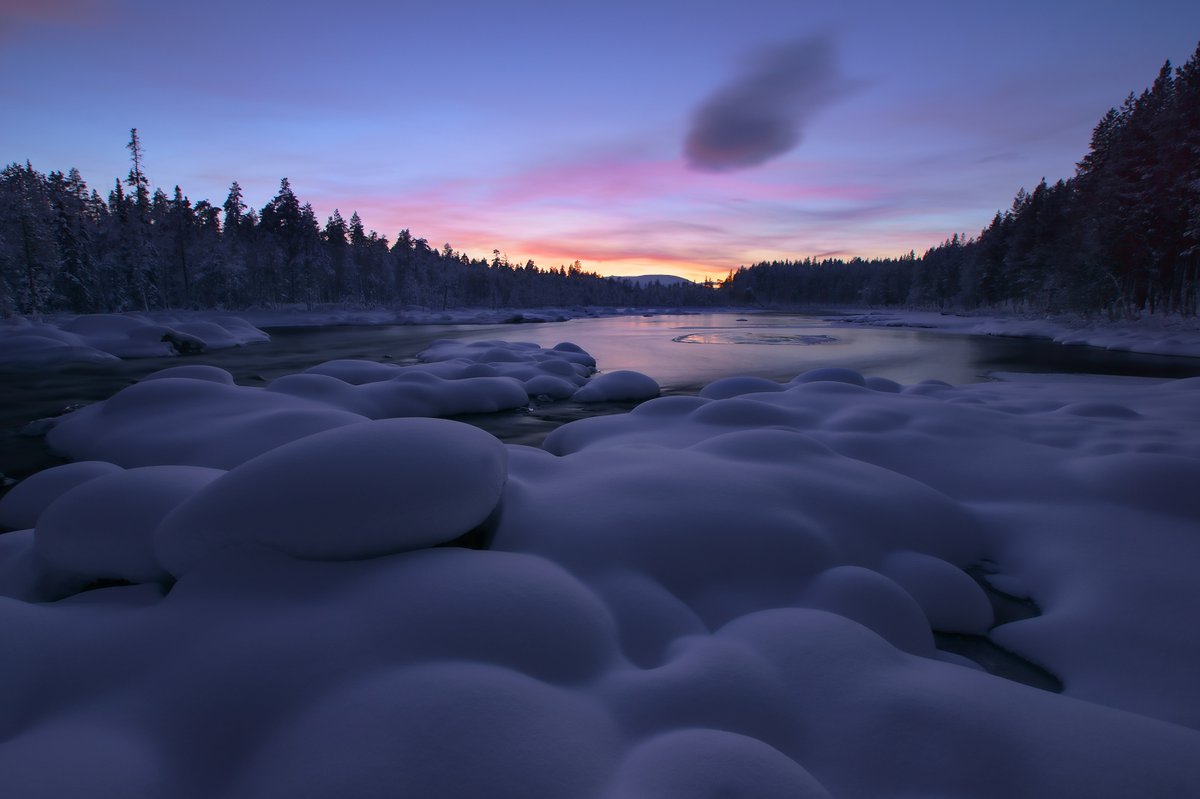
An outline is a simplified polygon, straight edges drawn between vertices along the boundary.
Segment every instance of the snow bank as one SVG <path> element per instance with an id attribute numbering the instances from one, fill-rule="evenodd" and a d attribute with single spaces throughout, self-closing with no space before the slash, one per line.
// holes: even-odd
<path id="1" fill-rule="evenodd" d="M 268 340 L 267 334 L 240 318 L 213 314 L 203 316 L 195 314 L 188 318 L 166 314 L 94 314 L 37 322 L 18 317 L 0 323 L 0 368 L 21 368 L 46 367 L 61 363 L 104 363 L 122 358 L 159 357 L 221 349 Z"/>
<path id="2" fill-rule="evenodd" d="M 351 325 L 481 325 L 559 322 L 580 318 L 595 318 L 626 315 L 691 314 L 711 311 L 711 309 L 639 308 L 600 306 L 583 306 L 530 308 L 455 308 L 437 310 L 416 306 L 408 306 L 398 309 L 351 309 L 340 307 L 315 308 L 295 306 L 278 309 L 253 309 L 240 312 L 243 317 L 262 327 L 305 327 Z"/>
<path id="3" fill-rule="evenodd" d="M 1200 357 L 1200 327 L 1167 318 L 1146 317 L 1140 320 L 1110 323 L 1049 317 L 1038 319 L 997 316 L 965 316 L 928 312 L 888 310 L 834 317 L 828 320 L 837 323 L 889 327 L 914 327 L 965 334 L 992 335 L 1050 339 L 1059 344 L 1092 346 L 1112 350 L 1157 355 Z"/>
<path id="4" fill-rule="evenodd" d="M 74 464 L 28 479 L 0 502 L 0 519 L 33 527 L 0 535 L 0 627 L 11 646 L 0 669 L 0 792 L 13 796 L 88 794 L 130 796 L 449 796 L 628 797 L 1187 796 L 1200 794 L 1200 649 L 1191 615 L 1200 604 L 1200 506 L 1190 488 L 1200 477 L 1200 379 L 1155 383 L 1098 379 L 902 385 L 827 368 L 772 386 L 746 379 L 718 380 L 698 396 L 653 398 L 628 414 L 590 418 L 558 428 L 540 449 L 507 445 L 457 422 L 427 419 L 370 420 L 311 397 L 358 397 L 397 378 L 345 362 L 298 378 L 306 397 L 261 389 L 252 395 L 324 415 L 331 428 L 271 446 L 243 418 L 253 402 L 215 372 L 178 373 L 130 387 L 91 413 L 112 416 L 54 432 L 107 431 L 112 452 L 157 452 L 164 465 L 135 468 Z M 1035 689 L 936 648 L 941 634 L 1002 646 L 1062 679 L 1063 694 Z M 533 347 L 489 344 L 484 361 L 449 346 L 412 373 L 421 381 L 509 380 L 511 375 L 448 378 L 444 372 L 540 365 Z M 178 438 L 161 419 L 150 436 L 125 419 L 198 391 Z M 1032 598 L 1041 611 L 1016 620 L 966 569 L 1011 594 Z M 220 444 L 233 454 L 219 470 L 180 467 Z M 447 547 L 469 533 L 487 549 Z"/>

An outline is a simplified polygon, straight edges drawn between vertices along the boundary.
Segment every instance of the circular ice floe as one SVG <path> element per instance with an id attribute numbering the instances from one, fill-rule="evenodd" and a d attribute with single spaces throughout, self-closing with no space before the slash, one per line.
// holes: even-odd
<path id="1" fill-rule="evenodd" d="M 437 419 L 393 419 L 345 426 L 286 444 L 238 466 L 177 509 L 159 527 L 156 544 L 161 563 L 172 573 L 180 576 L 211 552 L 239 543 L 261 544 L 299 558 L 322 560 L 357 559 L 436 545 L 457 538 L 482 522 L 496 506 L 506 479 L 507 451 L 497 439 L 473 426 Z"/>

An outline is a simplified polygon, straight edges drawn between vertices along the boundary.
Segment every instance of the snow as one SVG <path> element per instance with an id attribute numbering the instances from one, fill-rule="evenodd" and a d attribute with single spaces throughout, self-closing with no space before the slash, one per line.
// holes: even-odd
<path id="1" fill-rule="evenodd" d="M 590 379 L 595 363 L 591 356 L 569 341 L 545 349 L 529 342 L 486 341 L 470 343 L 439 341 L 419 355 L 423 363 L 407 366 L 344 359 L 325 362 L 298 374 L 284 375 L 263 386 L 239 386 L 227 371 L 208 365 L 184 365 L 155 372 L 110 398 L 49 422 L 48 443 L 55 450 L 79 460 L 105 460 L 125 467 L 182 464 L 228 469 L 290 441 L 321 431 L 366 420 L 405 417 L 440 417 L 493 413 L 527 407 L 531 401 L 551 401 L 571 397 L 582 402 L 636 400 L 658 395 L 658 385 L 650 377 L 633 371 L 618 371 Z"/>
<path id="2" fill-rule="evenodd" d="M 1184 321 L 1177 318 L 1148 316 L 1134 321 L 1110 322 L 1063 317 L 1028 318 L 1021 317 L 978 315 L 958 315 L 932 312 L 890 310 L 886 311 L 854 312 L 827 320 L 835 323 L 887 327 L 912 327 L 964 334 L 1042 338 L 1066 345 L 1099 347 L 1104 349 L 1154 355 L 1200 357 L 1200 328 L 1194 321 Z"/>
<path id="3" fill-rule="evenodd" d="M 219 470 L 192 466 L 161 466 L 128 469 L 87 481 L 60 496 L 37 518 L 34 550 L 50 570 L 81 576 L 81 586 L 99 579 L 121 580 L 137 583 L 164 582 L 168 576 L 155 553 L 154 538 L 162 520 L 180 504 L 225 473 Z"/>
<path id="4" fill-rule="evenodd" d="M 349 425 L 309 436 L 271 450 L 225 473 L 182 503 L 154 529 L 154 549 L 160 561 L 174 576 L 182 576 L 210 553 L 245 544 L 264 546 L 303 559 L 326 560 L 358 559 L 434 546 L 458 538 L 480 524 L 497 505 L 506 477 L 507 451 L 494 437 L 476 428 L 437 419 L 393 419 Z"/>
<path id="5" fill-rule="evenodd" d="M 495 341 L 438 343 L 410 368 L 341 361 L 249 389 L 212 367 L 177 367 L 66 417 L 51 430 L 49 443 L 80 461 L 29 477 L 0 502 L 0 601 L 0 628 L 10 645 L 0 663 L 0 794 L 16 796 L 228 796 L 849 797 L 1200 796 L 1200 641 L 1194 634 L 1200 555 L 1200 381 L 1037 377 L 956 386 L 934 381 L 903 385 L 839 368 L 812 369 L 783 384 L 730 376 L 693 395 L 650 398 L 628 413 L 587 418 L 557 428 L 540 449 L 503 444 L 479 429 L 446 419 L 386 417 L 409 402 L 444 411 L 474 394 L 484 407 L 512 389 L 526 402 L 550 378 L 586 389 L 644 381 L 615 372 L 593 377 L 582 349 Z M 989 640 L 1062 680 L 1062 694 L 1031 687 L 935 648 L 941 632 Z M 1041 609 L 1026 619 L 1003 618 L 970 571 Z"/>
<path id="6" fill-rule="evenodd" d="M 87 481 L 122 470 L 114 464 L 101 461 L 80 461 L 51 468 L 35 474 L 13 487 L 0 501 L 0 528 L 7 530 L 16 530 L 33 527 L 41 513 L 57 498 L 71 489 Z"/>
<path id="7" fill-rule="evenodd" d="M 577 402 L 590 403 L 594 402 L 641 401 L 658 396 L 660 389 L 658 383 L 648 376 L 632 370 L 618 370 L 595 377 L 571 396 Z"/>
<path id="8" fill-rule="evenodd" d="M 268 334 L 240 318 L 218 314 L 194 315 L 190 318 L 174 314 L 95 314 L 36 321 L 17 316 L 0 322 L 0 368 L 43 368 L 66 363 L 110 363 L 122 358 L 163 357 L 175 354 L 171 341 L 187 342 L 199 351 L 215 350 L 268 340 Z"/>
<path id="9" fill-rule="evenodd" d="M 538 323 L 567 321 L 572 319 L 659 313 L 695 313 L 695 309 L 664 308 L 584 306 L 530 308 L 451 308 L 438 310 L 417 306 L 409 306 L 393 309 L 356 309 L 343 307 L 311 308 L 297 306 L 275 309 L 253 309 L 240 312 L 241 316 L 261 327 L 308 327 L 342 325 L 488 325 L 504 323 Z"/>

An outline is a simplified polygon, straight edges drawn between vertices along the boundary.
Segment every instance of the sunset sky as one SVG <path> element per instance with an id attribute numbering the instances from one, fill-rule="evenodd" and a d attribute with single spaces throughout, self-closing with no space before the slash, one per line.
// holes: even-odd
<path id="1" fill-rule="evenodd" d="M 763 259 L 918 253 L 955 232 L 977 233 L 1020 187 L 1071 175 L 1104 111 L 1150 83 L 1165 58 L 1182 64 L 1200 39 L 1200 3 L 1190 0 L 992 3 L 798 0 L 545 2 L 363 2 L 339 6 L 307 0 L 193 3 L 90 0 L 4 0 L 0 12 L 0 161 L 29 161 L 42 172 L 75 168 L 104 195 L 129 170 L 125 146 L 132 126 L 140 130 L 151 184 L 221 204 L 233 179 L 241 182 L 247 203 L 261 209 L 285 176 L 323 220 L 337 208 L 393 240 L 399 228 L 479 257 L 498 249 L 512 261 L 554 266 L 577 259 L 601 274 L 673 273 L 699 279 Z"/>

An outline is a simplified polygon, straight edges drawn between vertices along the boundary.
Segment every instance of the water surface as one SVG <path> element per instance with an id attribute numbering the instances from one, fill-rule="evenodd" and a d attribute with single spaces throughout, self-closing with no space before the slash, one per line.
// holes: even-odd
<path id="1" fill-rule="evenodd" d="M 1174 377 L 1200 376 L 1200 359 L 1137 355 L 1031 339 L 975 336 L 911 329 L 859 327 L 801 315 L 747 315 L 711 313 L 696 315 L 631 316 L 581 319 L 558 323 L 506 325 L 373 326 L 269 329 L 272 341 L 185 358 L 135 359 L 114 364 L 56 367 L 50 370 L 0 373 L 0 473 L 20 477 L 56 462 L 39 438 L 20 437 L 19 431 L 30 421 L 60 413 L 70 406 L 104 399 L 147 374 L 182 363 L 207 363 L 229 370 L 240 385 L 258 385 L 336 358 L 358 358 L 402 364 L 415 362 L 416 355 L 437 338 L 525 340 L 548 346 L 571 340 L 595 356 L 601 370 L 633 369 L 654 377 L 667 393 L 691 393 L 715 379 L 732 375 L 750 375 L 785 381 L 813 367 L 840 366 L 907 384 L 930 378 L 957 384 L 986 380 L 991 371 L 1085 373 Z M 536 444 L 554 427 L 582 416 L 623 411 L 627 405 L 584 406 L 567 402 L 533 406 L 530 410 L 468 419 L 510 442 Z"/>

